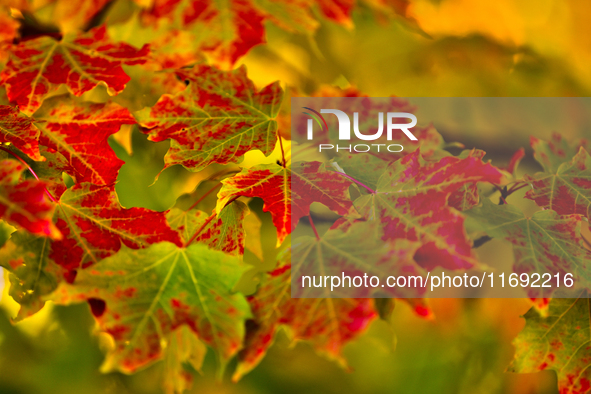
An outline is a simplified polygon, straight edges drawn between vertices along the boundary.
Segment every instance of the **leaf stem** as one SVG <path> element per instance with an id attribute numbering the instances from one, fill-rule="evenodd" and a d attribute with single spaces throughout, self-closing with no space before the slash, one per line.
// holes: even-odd
<path id="1" fill-rule="evenodd" d="M 485 235 L 477 239 L 473 242 L 473 244 L 472 248 L 477 248 L 492 240 L 493 238 L 490 237 Z"/>
<path id="2" fill-rule="evenodd" d="M 501 193 L 499 205 L 504 205 L 502 204 L 509 205 L 506 200 L 505 197 L 508 196 L 506 187 L 502 189 L 501 187 L 491 182 L 488 183 L 490 183 Z"/>
<path id="3" fill-rule="evenodd" d="M 314 224 L 311 214 L 308 214 L 308 216 L 309 222 L 312 228 L 317 239 L 318 240 L 320 241 L 320 237 Z"/>
<path id="4" fill-rule="evenodd" d="M 284 149 L 282 141 L 282 138 L 278 131 L 277 132 L 277 138 L 278 138 L 281 151 L 282 157 L 282 163 L 283 168 L 286 168 L 286 161 Z"/>
<path id="5" fill-rule="evenodd" d="M 338 174 L 345 177 L 350 180 L 366 189 L 369 193 L 373 194 L 377 193 L 375 191 L 366 185 L 352 177 L 344 173 L 340 172 L 335 172 Z"/>
<path id="6" fill-rule="evenodd" d="M 19 156 L 13 152 L 9 149 L 3 146 L 0 146 L 0 150 L 7 152 L 18 160 L 24 165 L 26 166 L 30 173 L 34 176 L 36 180 L 40 181 L 39 177 L 37 175 L 31 167 Z M 57 204 L 57 201 L 51 193 L 44 186 L 44 191 L 53 202 Z"/>
<path id="7" fill-rule="evenodd" d="M 518 183 L 515 184 L 515 185 L 511 187 L 508 191 L 509 195 L 510 195 L 517 191 L 521 189 L 529 186 L 530 185 L 526 183 L 519 185 L 521 186 L 515 187 L 520 184 Z"/>
<path id="8" fill-rule="evenodd" d="M 217 184 L 209 190 L 202 196 L 193 204 L 192 204 L 187 211 L 191 211 L 194 208 L 200 203 L 216 189 L 222 185 L 222 183 L 219 183 Z"/>

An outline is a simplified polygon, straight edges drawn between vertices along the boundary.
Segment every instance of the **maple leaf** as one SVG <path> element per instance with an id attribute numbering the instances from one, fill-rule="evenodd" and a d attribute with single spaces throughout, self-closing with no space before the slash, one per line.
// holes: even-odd
<path id="1" fill-rule="evenodd" d="M 245 233 L 243 226 L 245 216 L 249 214 L 248 207 L 242 202 L 237 201 L 223 208 L 219 215 L 213 214 L 209 215 L 202 211 L 198 210 L 184 211 L 175 207 L 169 211 L 166 216 L 170 227 L 181 234 L 181 238 L 184 244 L 190 241 L 194 235 L 195 237 L 192 242 L 202 243 L 208 246 L 212 249 L 222 251 L 230 255 L 241 256 L 244 254 Z"/>
<path id="2" fill-rule="evenodd" d="M 40 131 L 39 144 L 45 146 L 48 151 L 55 154 L 52 164 L 57 171 L 66 173 L 74 178 L 77 183 L 89 182 L 98 185 L 113 185 L 116 181 L 119 170 L 124 162 L 118 158 L 108 144 L 108 138 L 119 131 L 120 127 L 125 124 L 135 124 L 135 120 L 128 110 L 114 103 L 96 104 L 76 100 L 68 96 L 61 96 L 46 100 L 35 116 L 36 124 Z"/>
<path id="3" fill-rule="evenodd" d="M 38 144 L 39 131 L 34 125 L 34 120 L 19 112 L 18 108 L 6 105 L 0 105 L 0 143 L 12 143 L 18 149 L 34 160 L 41 161 L 45 159 L 40 155 Z"/>
<path id="4" fill-rule="evenodd" d="M 232 379 L 237 380 L 254 368 L 262 359 L 273 342 L 276 332 L 280 326 L 288 327 L 293 340 L 308 340 L 316 350 L 344 364 L 346 363 L 341 354 L 342 347 L 348 342 L 359 336 L 377 316 L 372 299 L 365 298 L 357 299 L 347 298 L 337 299 L 333 298 L 313 299 L 291 297 L 291 265 L 288 251 L 280 256 L 277 268 L 265 276 L 255 295 L 248 297 L 255 319 L 248 325 L 244 348 L 239 354 L 239 363 Z"/>
<path id="5" fill-rule="evenodd" d="M 13 225 L 23 228 L 31 233 L 48 237 L 55 239 L 61 239 L 62 235 L 53 223 L 52 218 L 56 205 L 48 196 L 46 190 L 46 183 L 38 180 L 21 180 L 22 175 L 26 168 L 23 164 L 14 160 L 2 160 L 0 163 L 0 217 Z"/>
<path id="6" fill-rule="evenodd" d="M 141 248 L 163 241 L 167 241 L 181 245 L 179 234 L 170 228 L 166 222 L 165 213 L 151 211 L 141 208 L 124 209 L 120 205 L 115 192 L 112 186 L 98 186 L 85 183 L 73 186 L 62 195 L 53 216 L 53 222 L 62 235 L 62 239 L 44 242 L 37 237 L 14 236 L 22 232 L 16 231 L 7 245 L 15 252 L 9 254 L 3 259 L 8 267 L 19 267 L 23 265 L 23 254 L 30 260 L 25 271 L 13 271 L 20 282 L 20 286 L 30 290 L 27 299 L 27 304 L 23 305 L 19 314 L 21 318 L 30 314 L 28 305 L 43 305 L 42 299 L 51 289 L 47 286 L 38 289 L 33 281 L 36 277 L 29 272 L 34 271 L 39 275 L 55 276 L 59 273 L 56 283 L 65 279 L 71 282 L 74 278 L 78 269 L 94 264 L 115 253 L 124 245 L 131 248 Z"/>
<path id="7" fill-rule="evenodd" d="M 291 211 L 291 199 L 290 195 L 291 183 L 291 170 L 280 166 L 276 164 L 266 164 L 262 165 L 258 165 L 248 169 L 244 169 L 238 174 L 232 177 L 221 180 L 223 185 L 218 194 L 218 201 L 216 207 L 216 211 L 219 215 L 228 203 L 239 196 L 252 197 L 259 197 L 263 199 L 265 203 L 263 207 L 263 212 L 270 212 L 277 232 L 277 246 L 279 246 L 291 231 L 290 223 Z"/>
<path id="8" fill-rule="evenodd" d="M 525 175 L 525 181 L 531 184 L 532 189 L 527 192 L 525 197 L 535 201 L 537 205 L 543 208 L 553 210 L 562 215 L 575 214 L 579 214 L 591 219 L 591 158 L 585 149 L 581 147 L 577 154 L 568 161 L 562 163 L 553 172 L 543 172 L 532 176 Z"/>
<path id="9" fill-rule="evenodd" d="M 198 336 L 200 340 L 215 350 L 222 366 L 242 347 L 245 320 L 250 317 L 250 309 L 243 295 L 231 292 L 246 267 L 238 258 L 214 251 L 201 244 L 194 244 L 186 248 L 180 248 L 171 243 L 163 242 L 138 250 L 123 248 L 116 254 L 87 269 L 79 271 L 74 285 L 62 284 L 52 298 L 56 303 L 67 304 L 92 299 L 101 299 L 107 304 L 105 310 L 97 319 L 101 330 L 110 334 L 115 341 L 115 348 L 108 354 L 102 369 L 106 371 L 117 370 L 132 372 L 161 357 L 163 349 L 171 331 L 183 325 L 189 326 Z"/>
<path id="10" fill-rule="evenodd" d="M 531 308 L 524 316 L 526 323 L 525 327 L 513 342 L 516 349 L 515 358 L 508 369 L 513 372 L 526 373 L 531 373 L 543 370 L 553 370 L 557 372 L 559 392 L 564 394 L 587 393 L 591 391 L 591 373 L 589 369 L 591 354 L 589 344 L 591 337 L 589 333 L 591 329 L 589 317 L 591 313 L 590 299 L 586 297 L 574 299 L 555 298 L 551 300 L 546 317 L 541 316 L 535 308 Z"/>
<path id="11" fill-rule="evenodd" d="M 154 106 L 135 113 L 136 118 L 142 127 L 148 129 L 149 139 L 156 142 L 172 138 L 171 147 L 165 157 L 165 168 L 179 163 L 191 171 L 198 171 L 213 163 L 225 164 L 238 162 L 245 153 L 253 149 L 259 149 L 267 156 L 275 148 L 277 123 L 274 119 L 277 113 L 282 97 L 282 91 L 278 82 L 270 84 L 258 92 L 247 77 L 245 67 L 226 72 L 207 65 L 196 65 L 193 69 L 176 71 L 179 77 L 190 82 L 188 87 L 183 91 L 173 96 L 164 94 Z"/>
<path id="12" fill-rule="evenodd" d="M 165 213 L 152 211 L 142 208 L 122 208 L 112 186 L 97 186 L 85 183 L 74 186 L 66 191 L 59 201 L 59 207 L 56 211 L 55 222 L 64 235 L 63 239 L 52 244 L 50 257 L 55 259 L 56 263 L 63 267 L 71 270 L 90 265 L 117 252 L 123 244 L 131 248 L 140 248 L 164 241 L 181 244 L 178 233 L 170 228 L 166 222 Z"/>
<path id="13" fill-rule="evenodd" d="M 64 83 L 72 94 L 79 96 L 100 84 L 106 85 L 109 95 L 116 95 L 123 90 L 129 78 L 122 69 L 122 65 L 135 65 L 144 63 L 149 51 L 147 45 L 139 50 L 124 43 L 113 44 L 107 36 L 106 28 L 103 26 L 79 35 L 66 35 L 59 41 L 51 37 L 45 36 L 22 41 L 11 48 L 11 58 L 0 74 L 0 82 L 6 86 L 7 94 L 10 101 L 18 105 L 21 112 L 30 115 L 40 107 L 45 97 L 57 90 Z"/>
<path id="14" fill-rule="evenodd" d="M 426 162 L 418 150 L 389 165 L 378 181 L 377 189 L 372 193 L 359 197 L 354 203 L 359 213 L 369 220 L 379 221 L 384 229 L 384 240 L 406 239 L 423 243 L 414 258 L 422 267 L 429 268 L 439 266 L 450 269 L 469 268 L 476 264 L 472 250 L 463 225 L 464 219 L 461 214 L 447 205 L 449 196 L 467 184 L 478 182 L 486 182 L 499 183 L 502 178 L 501 172 L 489 164 L 484 164 L 479 157 L 470 156 L 461 158 L 451 156 L 442 158 L 437 162 Z"/>
<path id="15" fill-rule="evenodd" d="M 526 216 L 519 208 L 511 205 L 496 205 L 487 199 L 483 199 L 482 205 L 465 212 L 466 216 L 471 219 L 466 223 L 468 228 L 477 229 L 484 232 L 491 237 L 503 239 L 512 244 L 515 258 L 514 267 L 514 273 L 533 273 L 554 275 L 560 272 L 561 278 L 565 274 L 570 273 L 574 275 L 574 281 L 576 286 L 588 287 L 591 283 L 591 251 L 586 249 L 581 235 L 581 217 L 577 215 L 560 216 L 556 212 L 549 210 L 537 212 L 530 217 Z M 550 288 L 538 288 L 528 287 L 528 296 L 534 298 L 548 298 L 557 286 L 556 279 L 552 276 Z"/>

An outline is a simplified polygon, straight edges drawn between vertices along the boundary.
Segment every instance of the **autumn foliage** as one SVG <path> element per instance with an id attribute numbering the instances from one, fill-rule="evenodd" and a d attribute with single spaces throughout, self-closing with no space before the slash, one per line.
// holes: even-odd
<path id="1" fill-rule="evenodd" d="M 192 384 L 186 363 L 199 370 L 208 348 L 215 353 L 221 375 L 231 360 L 238 360 L 232 377 L 236 381 L 257 366 L 271 345 L 280 327 L 287 328 L 293 340 L 308 341 L 317 352 L 346 365 L 342 347 L 362 335 L 374 320 L 388 313 L 374 298 L 306 299 L 290 298 L 291 271 L 320 259 L 332 260 L 339 250 L 350 257 L 342 264 L 358 269 L 363 261 L 377 261 L 384 272 L 424 272 L 439 266 L 451 270 L 479 267 L 477 247 L 484 237 L 502 239 L 513 245 L 515 272 L 575 273 L 576 281 L 591 289 L 591 252 L 582 232 L 591 216 L 591 159 L 586 141 L 569 141 L 557 134 L 549 142 L 531 138 L 531 148 L 543 171 L 519 176 L 515 172 L 524 154 L 520 148 L 506 167 L 494 167 L 479 149 L 454 151 L 431 125 L 417 131 L 418 140 L 398 155 L 359 155 L 338 160 L 341 169 L 316 159 L 291 162 L 289 95 L 305 95 L 279 81 L 256 87 L 245 66 L 235 66 L 243 56 L 266 41 L 266 27 L 308 34 L 318 29 L 322 19 L 352 29 L 351 14 L 356 7 L 367 7 L 381 21 L 401 20 L 409 28 L 421 31 L 403 1 L 279 1 L 231 0 L 225 10 L 212 0 L 134 1 L 127 19 L 114 21 L 104 17 L 114 1 L 83 1 L 74 9 L 67 1 L 55 0 L 50 25 L 34 21 L 34 4 L 18 0 L 0 8 L 0 144 L 0 218 L 16 229 L 0 250 L 0 265 L 10 273 L 10 295 L 21 305 L 15 320 L 22 320 L 40 311 L 48 301 L 63 305 L 87 303 L 100 330 L 112 339 L 102 370 L 131 373 L 168 357 L 165 387 L 168 392 L 181 392 Z M 515 341 L 516 355 L 510 369 L 516 372 L 556 370 L 562 393 L 590 392 L 589 299 L 551 299 L 552 293 L 530 291 L 528 295 L 538 303 L 525 316 L 528 325 Z M 213 182 L 211 190 L 192 197 L 191 204 L 162 212 L 139 207 L 123 207 L 115 187 L 124 162 L 113 152 L 114 137 L 133 127 L 153 142 L 170 141 L 163 170 L 177 165 L 195 173 L 207 173 L 202 182 Z M 249 206 L 252 199 L 261 199 L 276 231 L 276 264 L 260 274 L 260 283 L 251 295 L 235 290 L 250 266 L 244 260 L 245 251 L 261 257 L 261 228 Z M 327 232 L 313 234 L 311 205 L 318 202 L 340 217 Z M 420 317 L 433 317 L 420 293 L 399 293 Z M 364 96 L 356 88 L 322 87 L 309 96 Z M 522 188 L 539 209 L 531 216 L 510 202 Z M 374 231 L 381 243 L 359 250 L 353 239 Z M 245 155 L 254 152 L 265 158 L 275 153 L 278 159 L 243 166 Z M 204 211 L 200 202 L 217 194 L 216 206 Z M 392 98 L 395 108 L 413 110 L 405 101 Z M 311 231 L 292 240 L 291 233 L 301 226 Z"/>

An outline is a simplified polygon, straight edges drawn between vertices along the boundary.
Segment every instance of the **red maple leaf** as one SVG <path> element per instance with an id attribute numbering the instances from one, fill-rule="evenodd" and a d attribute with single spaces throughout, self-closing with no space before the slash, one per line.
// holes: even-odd
<path id="1" fill-rule="evenodd" d="M 115 103 L 97 104 L 81 101 L 65 95 L 47 100 L 36 114 L 35 119 L 40 130 L 39 144 L 45 146 L 48 152 L 54 155 L 52 162 L 54 169 L 65 172 L 72 177 L 79 183 L 87 182 L 99 185 L 113 185 L 116 181 L 119 170 L 124 163 L 115 154 L 108 143 L 108 137 L 119 131 L 123 124 L 135 124 L 135 120 L 129 111 Z"/>
<path id="2" fill-rule="evenodd" d="M 123 70 L 122 65 L 134 65 L 144 63 L 149 52 L 147 45 L 139 50 L 125 43 L 112 43 L 108 37 L 105 25 L 82 34 L 64 36 L 60 41 L 48 36 L 44 36 L 23 41 L 12 46 L 10 60 L 0 74 L 0 82 L 6 86 L 7 96 L 11 102 L 17 104 L 23 113 L 31 115 L 40 107 L 45 97 L 58 89 L 61 84 L 65 84 L 73 95 L 79 96 L 100 84 L 106 85 L 110 95 L 115 95 L 121 92 L 130 78 Z"/>

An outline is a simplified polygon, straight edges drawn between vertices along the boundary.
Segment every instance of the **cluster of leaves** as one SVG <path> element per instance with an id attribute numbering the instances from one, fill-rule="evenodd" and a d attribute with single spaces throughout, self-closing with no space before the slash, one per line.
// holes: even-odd
<path id="1" fill-rule="evenodd" d="M 135 1 L 133 15 L 126 21 L 94 27 L 112 4 L 108 1 L 83 1 L 76 9 L 59 0 L 48 2 L 55 26 L 47 25 L 27 1 L 0 10 L 1 81 L 5 97 L 0 108 L 0 141 L 5 157 L 0 164 L 0 218 L 17 229 L 0 249 L 0 265 L 10 272 L 10 294 L 21 306 L 17 320 L 38 312 L 47 300 L 62 304 L 87 302 L 100 328 L 114 339 L 103 369 L 132 372 L 161 358 L 167 359 L 167 391 L 181 391 L 191 383 L 185 365 L 200 369 L 207 347 L 214 350 L 222 367 L 237 356 L 236 380 L 260 363 L 280 327 L 286 327 L 294 339 L 309 341 L 318 351 L 345 363 L 340 353 L 344 344 L 361 334 L 378 315 L 385 315 L 390 307 L 371 298 L 315 299 L 291 298 L 290 271 L 322 260 L 334 260 L 352 270 L 420 273 L 437 266 L 456 270 L 480 265 L 473 246 L 483 233 L 513 243 L 516 272 L 574 273 L 576 281 L 588 287 L 590 254 L 580 230 L 591 214 L 591 160 L 583 142 L 572 146 L 558 136 L 547 142 L 532 139 L 532 147 L 543 172 L 517 180 L 513 173 L 524 153 L 520 149 L 507 168 L 500 169 L 482 161 L 485 152 L 476 150 L 450 155 L 440 135 L 430 125 L 418 131 L 419 141 L 396 155 L 356 155 L 333 158 L 331 163 L 314 160 L 291 163 L 287 142 L 289 131 L 278 129 L 290 116 L 280 110 L 285 95 L 278 81 L 257 90 L 244 67 L 232 68 L 237 60 L 265 39 L 264 22 L 270 22 L 290 31 L 308 32 L 318 27 L 317 14 L 349 27 L 353 1 L 334 2 L 233 0 L 227 10 L 210 1 Z M 122 164 L 107 142 L 126 125 L 134 125 L 152 141 L 171 141 L 164 168 L 178 164 L 195 173 L 221 167 L 214 180 L 217 203 L 213 211 L 201 211 L 202 195 L 187 209 L 173 208 L 165 212 L 122 207 L 114 188 Z M 553 300 L 544 311 L 529 311 L 527 328 L 519 339 L 515 370 L 559 369 L 561 389 L 582 392 L 589 390 L 584 331 L 585 301 Z M 262 198 L 276 228 L 279 257 L 275 268 L 265 274 L 255 293 L 249 296 L 233 291 L 248 266 L 243 260 L 245 248 L 260 251 L 260 233 L 247 227 L 249 198 Z M 322 236 L 316 231 L 310 209 L 312 203 L 322 203 L 341 218 Z M 257 150 L 268 156 L 277 147 L 283 152 L 281 161 L 228 171 L 229 166 L 239 165 L 247 152 Z M 531 185 L 526 197 L 536 202 L 541 210 L 530 217 L 506 201 L 513 192 Z M 392 10 L 385 1 L 366 0 L 365 5 L 384 15 L 406 16 L 403 5 Z M 390 295 L 405 298 L 421 316 L 431 314 L 419 293 Z M 360 250 L 351 240 L 373 231 L 381 242 Z M 290 234 L 305 222 L 307 217 L 315 236 L 300 236 L 291 243 Z M 358 91 L 326 88 L 315 95 L 362 96 Z M 104 89 L 110 99 L 95 103 L 87 98 L 98 89 Z M 488 199 L 498 189 L 504 204 L 495 205 Z M 391 106 L 404 109 L 409 105 L 393 98 Z M 549 298 L 551 294 L 530 293 L 533 299 Z M 366 260 L 380 262 L 367 268 Z M 546 345 L 558 344 L 555 353 Z"/>

